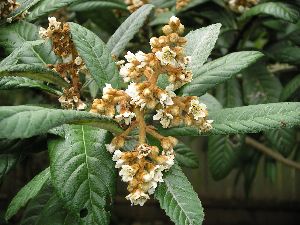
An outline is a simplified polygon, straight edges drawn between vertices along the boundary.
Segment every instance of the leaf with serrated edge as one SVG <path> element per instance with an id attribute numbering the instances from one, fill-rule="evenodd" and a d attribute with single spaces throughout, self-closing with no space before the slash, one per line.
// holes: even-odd
<path id="1" fill-rule="evenodd" d="M 7 211 L 5 215 L 5 219 L 7 220 L 11 218 L 14 215 L 23 207 L 27 204 L 29 200 L 36 196 L 43 186 L 46 181 L 50 178 L 50 174 L 49 167 L 35 177 L 27 184 L 23 187 L 13 199 L 9 205 Z"/>
<path id="2" fill-rule="evenodd" d="M 109 130 L 109 131 L 118 133 L 123 131 L 118 125 L 118 124 L 112 120 L 110 118 L 91 113 L 72 110 L 53 109 L 35 106 L 2 106 L 0 109 L 0 138 L 14 139 L 19 138 L 26 138 L 45 133 L 52 128 L 62 125 L 66 123 L 81 124 L 89 125 Z"/>
<path id="3" fill-rule="evenodd" d="M 176 154 L 176 159 L 179 164 L 180 165 L 189 168 L 198 168 L 199 166 L 199 160 L 197 156 L 193 151 L 193 150 L 183 143 L 181 142 L 179 142 L 174 148 L 174 150 Z"/>
<path id="4" fill-rule="evenodd" d="M 63 93 L 50 87 L 42 83 L 35 80 L 30 79 L 23 77 L 2 77 L 4 78 L 0 78 L 0 90 L 7 90 L 23 88 L 33 88 L 48 92 L 56 95 L 61 96 L 62 94 Z"/>
<path id="5" fill-rule="evenodd" d="M 234 167 L 238 159 L 238 149 L 242 146 L 239 137 L 236 137 L 237 141 L 236 139 L 233 143 L 228 136 L 217 135 L 213 135 L 208 138 L 208 162 L 210 171 L 212 175 L 215 180 L 219 180 L 222 179 L 228 175 Z"/>
<path id="6" fill-rule="evenodd" d="M 138 10 L 129 16 L 111 37 L 108 42 L 107 45 L 108 50 L 110 51 L 112 55 L 119 56 L 124 50 L 129 41 L 130 41 L 143 25 L 148 16 L 154 7 L 153 5 L 147 4 L 138 9 Z"/>
<path id="7" fill-rule="evenodd" d="M 255 6 L 245 12 L 241 17 L 241 19 L 245 19 L 251 17 L 262 14 L 266 14 L 269 15 L 285 20 L 289 22 L 295 23 L 299 21 L 299 13 L 293 6 L 286 4 L 278 2 L 265 2 L 267 3 L 262 3 Z"/>
<path id="8" fill-rule="evenodd" d="M 285 101 L 291 97 L 296 91 L 300 89 L 300 75 L 299 75 L 295 77 L 283 88 L 283 89 L 281 93 L 280 98 L 281 101 Z"/>
<path id="9" fill-rule="evenodd" d="M 199 96 L 203 95 L 207 91 L 215 86 L 224 82 L 240 72 L 256 61 L 264 55 L 260 52 L 254 51 L 245 51 L 243 52 L 232 53 L 198 67 L 198 68 L 194 67 L 193 78 L 192 82 L 182 87 L 180 93 L 184 95 L 194 95 Z"/>
<path id="10" fill-rule="evenodd" d="M 263 131 L 285 127 L 288 128 L 299 125 L 300 123 L 300 102 L 285 102 L 283 103 L 276 103 L 264 104 L 240 107 L 223 109 L 213 112 L 209 112 L 209 119 L 215 120 L 212 125 L 213 129 L 208 133 L 201 133 L 199 129 L 191 127 L 180 127 L 176 128 L 164 129 L 160 128 L 160 132 L 165 135 L 176 136 L 194 136 L 216 134 L 228 134 L 251 133 L 257 133 Z"/>
<path id="11" fill-rule="evenodd" d="M 193 71 L 197 72 L 198 68 L 204 64 L 207 60 L 210 54 L 213 49 L 218 38 L 220 32 L 221 24 L 217 23 L 219 24 L 214 24 L 207 27 L 201 28 L 197 30 L 189 32 L 186 36 L 187 42 L 187 46 L 186 44 L 185 51 L 186 55 L 191 56 L 191 61 L 188 68 L 189 69 Z"/>
<path id="12" fill-rule="evenodd" d="M 117 2 L 99 1 L 90 1 L 86 2 L 83 2 L 70 7 L 69 8 L 70 11 L 74 11 L 78 12 L 94 10 L 107 8 L 116 9 L 127 10 L 127 6 L 124 4 L 119 3 Z"/>
<path id="13" fill-rule="evenodd" d="M 197 195 L 192 186 L 180 168 L 176 163 L 171 168 L 164 176 L 164 182 L 159 184 L 158 188 L 155 192 L 155 197 L 160 203 L 161 208 L 165 210 L 166 213 L 170 218 L 176 225 L 201 225 L 203 221 L 204 217 L 203 208 L 199 199 Z"/>
<path id="14" fill-rule="evenodd" d="M 0 78 L 3 77 L 7 76 L 20 77 L 24 77 L 31 78 L 31 79 L 43 81 L 58 85 L 64 87 L 68 87 L 69 85 L 65 80 L 60 77 L 58 73 L 57 73 L 52 70 L 45 68 L 41 66 L 24 64 L 16 64 L 18 65 L 6 66 L 0 68 Z"/>
<path id="15" fill-rule="evenodd" d="M 79 0 L 43 0 L 36 5 L 30 10 L 30 14 L 28 15 L 26 19 L 29 21 L 32 21 L 37 19 L 43 16 L 45 16 L 52 12 L 69 5 L 72 3 L 74 3 Z"/>
<path id="16" fill-rule="evenodd" d="M 119 84 L 119 73 L 116 66 L 114 61 L 112 59 L 111 55 L 107 49 L 105 43 L 97 36 L 92 32 L 85 28 L 77 24 L 73 23 L 69 23 L 71 29 L 72 39 L 73 40 L 77 50 L 84 61 L 89 71 L 97 83 L 97 85 L 102 89 L 106 82 L 110 84 L 114 87 L 117 88 Z"/>
<path id="17" fill-rule="evenodd" d="M 45 43 L 41 45 L 31 45 L 27 42 L 35 41 L 40 39 L 39 34 L 38 27 L 35 25 L 27 22 L 21 21 L 22 22 L 17 22 L 8 26 L 2 27 L 0 29 L 0 45 L 4 47 L 7 52 L 10 53 L 19 48 L 23 46 L 27 48 L 20 52 L 21 56 L 20 57 L 24 59 L 21 63 L 45 65 L 48 64 L 55 64 L 58 60 L 57 56 L 53 53 L 50 41 L 45 41 Z"/>
<path id="18" fill-rule="evenodd" d="M 88 224 L 95 224 L 104 225 L 109 224 L 109 218 L 110 212 L 106 208 L 114 195 L 115 189 L 115 184 L 116 172 L 110 154 L 106 149 L 105 144 L 110 142 L 112 137 L 107 131 L 87 126 L 79 126 L 71 125 L 65 127 L 65 139 L 61 138 L 55 139 L 49 142 L 51 176 L 53 185 L 60 197 L 65 203 L 66 207 L 70 209 L 77 214 L 84 210 L 88 211 L 88 215 L 83 219 Z"/>

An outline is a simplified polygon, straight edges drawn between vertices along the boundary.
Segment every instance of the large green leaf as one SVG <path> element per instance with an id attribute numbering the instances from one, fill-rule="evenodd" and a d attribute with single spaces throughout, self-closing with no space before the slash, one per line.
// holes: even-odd
<path id="1" fill-rule="evenodd" d="M 285 129 L 272 130 L 265 133 L 265 135 L 268 140 L 271 144 L 272 148 L 273 148 L 280 152 L 284 157 L 288 157 L 290 155 L 297 145 L 297 133 L 295 129 L 293 128 L 287 129 L 289 128 L 285 128 Z"/>
<path id="2" fill-rule="evenodd" d="M 208 63 L 202 66 L 197 67 L 199 68 L 194 67 L 193 74 L 193 81 L 182 88 L 180 92 L 185 95 L 193 95 L 200 96 L 213 87 L 224 82 L 240 72 L 252 64 L 256 61 L 263 56 L 260 52 L 252 51 L 245 51 L 243 52 L 232 53 L 223 57 Z"/>
<path id="3" fill-rule="evenodd" d="M 11 169 L 16 163 L 19 157 L 19 155 L 15 154 L 0 154 L 0 182 L 1 182 L 3 178 Z"/>
<path id="4" fill-rule="evenodd" d="M 274 16 L 274 17 L 285 20 L 289 22 L 295 23 L 299 21 L 299 13 L 297 9 L 291 5 L 285 4 L 286 3 L 274 2 L 265 2 L 267 3 L 262 3 L 255 6 L 248 10 L 242 15 L 241 19 L 245 19 L 251 17 L 262 14 Z"/>
<path id="5" fill-rule="evenodd" d="M 224 107 L 225 108 L 230 108 L 238 106 L 242 106 L 243 104 L 241 89 L 240 85 L 237 79 L 235 78 L 231 78 L 233 79 L 230 79 L 226 82 L 222 84 L 217 87 L 216 96 L 217 98 Z"/>
<path id="6" fill-rule="evenodd" d="M 143 25 L 144 25 L 145 21 L 152 10 L 154 5 L 146 4 L 128 17 L 111 37 L 108 42 L 107 45 L 108 50 L 110 51 L 112 55 L 119 56 L 124 50 L 129 41 L 130 41 Z"/>
<path id="7" fill-rule="evenodd" d="M 83 59 L 89 71 L 97 83 L 101 89 L 106 83 L 112 84 L 114 87 L 118 87 L 119 81 L 119 74 L 116 66 L 104 42 L 97 36 L 92 32 L 85 28 L 77 24 L 73 23 L 69 23 L 71 28 L 72 40 L 73 40 L 78 51 L 80 55 Z"/>
<path id="8" fill-rule="evenodd" d="M 179 165 L 190 168 L 198 168 L 199 166 L 199 160 L 197 156 L 190 147 L 181 142 L 174 147 L 174 151 L 176 152 L 176 159 L 179 164 Z"/>
<path id="9" fill-rule="evenodd" d="M 51 42 L 47 41 L 42 45 L 28 45 L 27 42 L 31 41 L 35 41 L 40 39 L 38 32 L 38 28 L 36 25 L 25 22 L 19 22 L 0 28 L 0 45 L 4 47 L 7 52 L 10 53 L 19 48 L 26 45 L 26 49 L 20 51 L 21 63 L 34 64 L 44 65 L 49 64 L 53 64 L 57 61 L 57 57 L 55 55 L 52 51 Z"/>
<path id="10" fill-rule="evenodd" d="M 19 138 L 26 138 L 34 136 L 40 134 L 45 133 L 52 128 L 68 123 L 85 124 L 94 126 L 109 130 L 113 132 L 119 132 L 123 130 L 112 120 L 106 117 L 86 112 L 82 112 L 73 110 L 69 110 L 53 109 L 35 106 L 12 106 L 8 107 L 4 106 L 0 108 L 0 138 L 14 139 Z"/>
<path id="11" fill-rule="evenodd" d="M 50 174 L 49 167 L 42 172 L 36 176 L 27 184 L 23 187 L 13 199 L 8 207 L 5 217 L 7 221 L 9 219 L 14 215 L 23 207 L 27 204 L 29 200 L 35 197 L 42 188 L 44 184 L 50 177 Z"/>
<path id="12" fill-rule="evenodd" d="M 44 0 L 42 1 L 41 1 L 30 10 L 30 14 L 28 15 L 26 19 L 29 21 L 32 21 L 37 19 L 40 17 L 48 15 L 50 13 L 59 9 L 67 6 L 79 0 Z"/>
<path id="13" fill-rule="evenodd" d="M 65 80 L 60 77 L 58 73 L 57 73 L 52 70 L 45 68 L 41 66 L 35 65 L 22 64 L 18 64 L 16 65 L 12 65 L 4 66 L 0 68 L 0 78 L 3 77 L 23 77 L 30 78 L 34 80 L 38 80 L 47 82 L 55 84 L 64 87 L 68 87 L 69 85 Z"/>
<path id="14" fill-rule="evenodd" d="M 68 10 L 80 12 L 83 11 L 89 11 L 106 8 L 118 9 L 127 10 L 127 6 L 123 3 L 123 4 L 118 2 L 100 1 L 86 1 L 88 2 L 84 2 L 77 4 L 74 5 L 68 8 L 70 9 Z"/>
<path id="15" fill-rule="evenodd" d="M 53 192 L 52 187 L 48 184 L 50 183 L 49 181 L 45 183 L 43 187 L 39 192 L 34 198 L 30 200 L 22 216 L 21 220 L 20 225 L 37 225 L 40 215 L 44 208 L 46 207 L 47 203 L 53 194 Z"/>
<path id="16" fill-rule="evenodd" d="M 47 182 L 40 191 L 37 196 L 30 201 L 24 213 L 21 221 L 21 225 L 67 225 L 71 224 L 76 225 L 82 224 L 80 222 L 79 216 L 73 214 L 64 208 L 63 202 L 58 197 L 51 186 L 50 182 Z"/>
<path id="17" fill-rule="evenodd" d="M 207 93 L 206 94 L 201 96 L 200 98 L 199 96 L 199 101 L 205 104 L 206 104 L 207 107 L 209 111 L 213 111 L 217 110 L 222 109 L 222 106 L 218 100 L 213 96 Z"/>
<path id="18" fill-rule="evenodd" d="M 280 82 L 278 78 L 273 75 L 269 72 L 264 64 L 260 63 L 256 63 L 250 67 L 245 70 L 243 74 L 243 81 L 244 99 L 246 103 L 250 105 L 270 103 L 273 102 L 278 102 L 282 87 Z"/>
<path id="19" fill-rule="evenodd" d="M 208 158 L 209 168 L 212 175 L 214 179 L 219 180 L 227 176 L 231 171 L 234 167 L 238 159 L 239 150 L 242 146 L 242 137 L 238 135 L 230 136 L 215 135 L 209 137 L 208 142 Z"/>
<path id="20" fill-rule="evenodd" d="M 63 93 L 59 91 L 46 85 L 41 82 L 35 80 L 29 79 L 25 77 L 16 77 L 12 76 L 14 77 L 6 77 L 0 78 L 0 90 L 7 90 L 23 88 L 33 88 L 48 92 L 55 95 L 61 96 L 62 94 Z"/>
<path id="21" fill-rule="evenodd" d="M 38 225 L 79 225 L 81 224 L 80 217 L 65 209 L 63 203 L 59 197 L 53 192 L 52 196 L 51 197 L 47 202 L 43 208 L 39 217 L 35 224 Z"/>
<path id="22" fill-rule="evenodd" d="M 163 208 L 172 221 L 177 225 L 201 225 L 203 221 L 204 217 L 203 208 L 199 199 L 191 184 L 190 183 L 178 165 L 175 164 L 164 176 L 164 182 L 159 184 L 158 188 L 155 192 L 155 197 L 160 203 L 161 208 Z"/>
<path id="23" fill-rule="evenodd" d="M 218 24 L 214 24 L 207 27 L 201 28 L 197 30 L 189 32 L 186 37 L 187 39 L 187 44 L 185 48 L 185 51 L 188 56 L 191 56 L 191 62 L 189 65 L 189 69 L 190 69 L 195 73 L 197 73 L 197 71 L 207 60 L 210 54 L 213 49 L 218 38 L 220 31 L 221 25 L 219 22 Z"/>
<path id="24" fill-rule="evenodd" d="M 209 112 L 209 118 L 215 121 L 213 123 L 213 128 L 209 134 L 201 133 L 199 129 L 190 127 L 184 127 L 165 129 L 160 128 L 160 132 L 165 135 L 176 136 L 193 136 L 215 134 L 228 134 L 251 133 L 257 133 L 263 131 L 274 129 L 285 128 L 289 128 L 300 124 L 300 102 L 286 102 L 284 103 L 276 103 L 264 104 L 240 107 L 223 109 L 213 112 Z"/>
<path id="25" fill-rule="evenodd" d="M 285 101 L 289 99 L 296 91 L 300 89 L 300 75 L 298 75 L 292 79 L 283 89 L 281 93 L 280 98 L 281 101 Z"/>
<path id="26" fill-rule="evenodd" d="M 111 158 L 111 154 L 106 149 L 105 144 L 111 142 L 111 135 L 106 131 L 96 128 L 85 126 L 79 126 L 71 125 L 65 127 L 65 138 L 59 138 L 49 142 L 51 176 L 53 185 L 60 197 L 65 203 L 67 207 L 77 214 L 87 211 L 87 216 L 84 218 L 85 224 L 95 224 L 104 225 L 109 224 L 109 219 L 110 213 L 107 208 L 112 200 L 115 190 L 115 186 L 116 172 L 114 168 L 114 164 Z"/>

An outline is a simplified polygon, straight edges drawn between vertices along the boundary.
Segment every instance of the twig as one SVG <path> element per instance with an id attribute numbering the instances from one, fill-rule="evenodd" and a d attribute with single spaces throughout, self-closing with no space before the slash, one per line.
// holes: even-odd
<path id="1" fill-rule="evenodd" d="M 300 164 L 298 163 L 283 157 L 283 156 L 273 150 L 258 142 L 252 138 L 250 137 L 246 137 L 246 141 L 245 139 L 246 144 L 247 144 L 253 147 L 266 155 L 267 155 L 280 162 L 290 167 L 300 170 Z"/>

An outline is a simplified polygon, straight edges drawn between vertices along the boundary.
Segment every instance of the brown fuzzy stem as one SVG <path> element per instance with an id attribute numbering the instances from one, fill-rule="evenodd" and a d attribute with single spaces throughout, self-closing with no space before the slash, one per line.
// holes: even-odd
<path id="1" fill-rule="evenodd" d="M 146 126 L 146 132 L 152 136 L 160 141 L 165 137 L 154 130 L 154 129 L 148 126 L 147 128 Z"/>
<path id="2" fill-rule="evenodd" d="M 144 118 L 144 111 L 139 110 L 141 109 L 136 108 L 135 111 L 136 117 L 138 122 L 139 130 L 139 144 L 145 144 L 146 142 L 146 126 Z"/>

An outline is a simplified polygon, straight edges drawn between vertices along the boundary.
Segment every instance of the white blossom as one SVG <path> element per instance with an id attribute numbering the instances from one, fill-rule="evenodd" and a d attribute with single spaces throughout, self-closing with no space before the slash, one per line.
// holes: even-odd
<path id="1" fill-rule="evenodd" d="M 112 143 L 110 144 L 105 144 L 106 148 L 108 152 L 113 153 L 116 151 L 116 145 L 115 147 Z"/>
<path id="2" fill-rule="evenodd" d="M 46 29 L 42 27 L 40 27 L 39 32 L 39 36 L 43 39 L 47 39 L 48 38 L 48 34 L 47 29 Z"/>
<path id="3" fill-rule="evenodd" d="M 145 144 L 140 144 L 142 145 L 139 145 L 137 149 L 139 153 L 138 158 L 142 158 L 147 156 L 149 155 L 151 151 L 151 147 Z"/>
<path id="4" fill-rule="evenodd" d="M 160 102 L 163 107 L 173 105 L 174 103 L 171 96 L 165 93 L 164 93 L 160 95 Z"/>
<path id="5" fill-rule="evenodd" d="M 55 17 L 48 17 L 49 25 L 50 30 L 52 31 L 59 30 L 61 25 L 61 22 L 58 22 Z"/>
<path id="6" fill-rule="evenodd" d="M 132 205 L 138 205 L 143 206 L 148 199 L 150 199 L 149 195 L 145 193 L 138 189 L 135 192 L 131 193 L 128 195 L 126 197 L 127 200 L 130 200 Z"/>
<path id="7" fill-rule="evenodd" d="M 108 90 L 112 89 L 112 85 L 111 84 L 107 84 L 106 82 L 105 86 L 106 85 L 103 89 L 103 95 L 105 95 L 110 91 Z"/>
<path id="8" fill-rule="evenodd" d="M 173 119 L 173 115 L 165 112 L 164 110 L 161 109 L 157 110 L 157 112 L 158 113 L 153 116 L 153 120 L 160 120 L 161 125 L 162 123 L 163 128 L 168 128 L 170 124 Z"/>
<path id="9" fill-rule="evenodd" d="M 83 63 L 83 61 L 81 57 L 79 56 L 77 56 L 74 61 L 75 64 L 79 66 Z"/>
<path id="10" fill-rule="evenodd" d="M 162 51 L 159 51 L 155 53 L 155 55 L 160 61 L 162 65 L 171 65 L 175 67 L 177 63 L 175 59 L 176 55 L 176 52 L 172 51 L 169 46 L 166 46 L 162 48 Z"/>
<path id="11" fill-rule="evenodd" d="M 195 120 L 199 120 L 201 118 L 205 118 L 207 115 L 206 109 L 207 109 L 206 105 L 203 103 L 199 103 L 199 100 L 197 99 L 193 99 L 191 102 L 191 104 L 189 108 L 189 113 L 193 115 Z"/>
<path id="12" fill-rule="evenodd" d="M 174 16 L 172 16 L 169 21 L 172 23 L 180 23 L 180 21 L 178 17 Z"/>
<path id="13" fill-rule="evenodd" d="M 114 153 L 113 158 L 112 156 L 112 160 L 116 162 L 115 168 L 119 168 L 124 164 L 124 160 L 122 158 L 123 154 L 124 153 L 119 150 L 116 150 Z"/>
<path id="14" fill-rule="evenodd" d="M 136 172 L 130 165 L 122 165 L 122 167 L 120 168 L 122 168 L 119 173 L 119 174 L 122 178 L 122 181 L 127 182 L 131 181 L 133 178 Z"/>
<path id="15" fill-rule="evenodd" d="M 132 119 L 136 116 L 135 113 L 127 111 L 122 114 L 118 114 L 120 115 L 115 116 L 115 118 L 119 123 L 122 120 L 124 120 L 125 124 L 127 125 L 131 124 Z"/>

